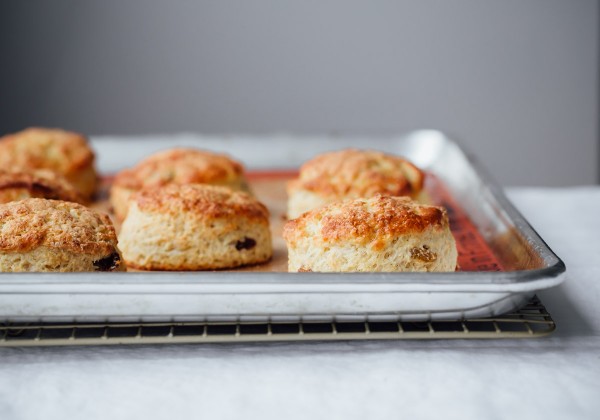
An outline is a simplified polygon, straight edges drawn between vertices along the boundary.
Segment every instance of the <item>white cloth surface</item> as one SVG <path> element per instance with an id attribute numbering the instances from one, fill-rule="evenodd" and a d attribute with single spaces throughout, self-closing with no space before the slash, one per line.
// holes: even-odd
<path id="1" fill-rule="evenodd" d="M 383 418 L 506 419 L 510 418 L 543 419 L 600 419 L 600 289 L 600 187 L 582 187 L 566 189 L 509 188 L 509 196 L 549 245 L 567 264 L 568 279 L 560 287 L 541 293 L 540 297 L 557 323 L 558 329 L 550 338 L 510 340 L 466 340 L 214 345 L 189 345 L 70 348 L 0 348 L 0 419 L 64 419 L 237 418 L 286 419 L 307 418 L 346 419 Z"/>

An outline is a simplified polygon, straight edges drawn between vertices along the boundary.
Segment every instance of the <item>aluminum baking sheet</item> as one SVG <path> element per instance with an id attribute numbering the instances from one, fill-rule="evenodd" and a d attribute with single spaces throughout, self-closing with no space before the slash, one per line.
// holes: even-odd
<path id="1" fill-rule="evenodd" d="M 473 158 L 442 132 L 426 130 L 390 138 L 355 138 L 270 136 L 266 137 L 202 137 L 194 135 L 129 137 L 102 137 L 91 139 L 98 156 L 99 172 L 108 175 L 134 164 L 155 151 L 177 146 L 192 146 L 227 153 L 244 162 L 250 173 L 289 174 L 318 153 L 348 147 L 371 148 L 405 156 L 431 175 L 466 216 L 495 260 L 482 263 L 481 269 L 446 273 L 284 273 L 286 256 L 283 242 L 274 223 L 275 259 L 270 265 L 243 270 L 199 272 L 57 273 L 0 273 L 0 319 L 6 322 L 169 322 L 190 321 L 213 322 L 247 322 L 374 321 L 448 320 L 498 315 L 515 309 L 527 302 L 537 291 L 556 286 L 565 279 L 565 266 L 505 197 L 502 191 Z M 285 212 L 285 197 L 263 184 L 257 195 L 266 201 L 275 219 Z"/>

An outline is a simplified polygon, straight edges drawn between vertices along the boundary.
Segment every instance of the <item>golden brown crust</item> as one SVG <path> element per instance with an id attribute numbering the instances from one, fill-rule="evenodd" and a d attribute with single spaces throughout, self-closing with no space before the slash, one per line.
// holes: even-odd
<path id="1" fill-rule="evenodd" d="M 347 198 L 370 197 L 376 194 L 383 194 L 397 196 L 415 196 L 421 191 L 424 179 L 424 173 L 407 160 L 380 152 L 369 150 L 346 149 L 320 155 L 302 165 L 298 179 L 291 182 L 288 189 L 292 191 L 296 189 L 304 189 L 323 196 L 342 199 Z"/>
<path id="2" fill-rule="evenodd" d="M 17 172 L 0 170 L 0 203 L 5 203 L 26 198 L 40 198 L 85 203 L 84 199 L 67 180 L 57 173 L 47 170 L 18 171 Z"/>
<path id="3" fill-rule="evenodd" d="M 221 184 L 225 185 L 238 182 L 243 173 L 243 166 L 238 162 L 224 155 L 201 150 L 186 148 L 176 148 L 157 153 L 145 159 L 133 168 L 122 171 L 115 177 L 114 186 L 137 190 L 147 187 L 157 187 L 173 183 L 178 184 Z"/>
<path id="4" fill-rule="evenodd" d="M 296 219 L 288 221 L 284 227 L 283 234 L 284 238 L 288 243 L 292 243 L 300 237 L 304 237 L 307 225 L 319 220 L 320 231 L 316 234 L 325 242 L 334 242 L 349 241 L 361 243 L 369 243 L 375 240 L 382 240 L 382 245 L 387 238 L 421 232 L 429 228 L 440 229 L 447 229 L 449 224 L 446 210 L 441 207 L 418 204 L 407 197 L 395 197 L 379 195 L 368 199 L 359 199 L 331 204 L 325 207 L 308 212 Z M 372 244 L 376 249 L 378 244 Z"/>
<path id="5" fill-rule="evenodd" d="M 117 239 L 115 230 L 108 216 L 104 214 L 98 213 L 79 204 L 63 201 L 32 198 L 0 205 L 0 252 L 27 252 L 41 246 L 85 254 L 108 255 L 115 252 L 117 245 Z"/>
<path id="6" fill-rule="evenodd" d="M 19 168 L 38 169 L 47 169 L 58 172 L 75 185 L 83 195 L 91 196 L 95 189 L 97 181 L 93 169 L 94 154 L 83 135 L 58 129 L 38 128 L 29 128 L 20 132 L 3 136 L 0 140 L 0 167 L 15 169 Z M 89 174 L 91 170 L 93 177 Z"/>
<path id="7" fill-rule="evenodd" d="M 233 191 L 228 188 L 202 184 L 178 185 L 173 184 L 160 188 L 147 188 L 142 190 L 133 197 L 140 210 L 150 212 L 158 212 L 162 214 L 177 215 L 181 212 L 196 214 L 203 218 L 243 217 L 257 221 L 268 223 L 269 215 L 268 209 L 249 194 L 238 191 Z"/>

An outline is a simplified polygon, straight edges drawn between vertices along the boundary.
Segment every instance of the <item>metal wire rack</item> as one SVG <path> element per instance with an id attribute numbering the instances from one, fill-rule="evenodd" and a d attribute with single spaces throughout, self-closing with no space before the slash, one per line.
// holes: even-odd
<path id="1" fill-rule="evenodd" d="M 517 311 L 496 318 L 467 319 L 460 321 L 396 322 L 312 322 L 290 323 L 220 323 L 198 322 L 153 323 L 37 323 L 0 325 L 0 346 L 60 346 L 83 345 L 148 344 L 295 341 L 438 339 L 484 339 L 541 337 L 555 331 L 556 325 L 540 300 L 535 296 L 527 305 Z"/>

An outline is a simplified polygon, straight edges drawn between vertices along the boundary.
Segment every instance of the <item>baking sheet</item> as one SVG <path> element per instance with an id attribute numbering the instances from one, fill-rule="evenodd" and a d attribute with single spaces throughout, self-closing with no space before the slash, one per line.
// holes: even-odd
<path id="1" fill-rule="evenodd" d="M 460 206 L 450 195 L 439 178 L 430 173 L 426 175 L 425 185 L 419 201 L 424 203 L 443 206 L 447 209 L 450 221 L 450 227 L 457 244 L 459 271 L 500 271 L 502 268 L 500 263 L 464 210 Z M 247 174 L 250 187 L 257 199 L 268 207 L 270 214 L 270 225 L 273 242 L 273 256 L 271 260 L 265 263 L 240 267 L 233 269 L 219 271 L 287 272 L 287 248 L 282 236 L 283 225 L 286 221 L 287 200 L 286 183 L 297 176 L 297 171 L 274 170 L 272 171 L 254 171 Z M 108 197 L 113 176 L 105 176 L 102 180 L 98 200 L 91 206 L 110 215 L 118 232 L 120 229 L 120 224 L 113 214 Z M 144 272 L 141 270 L 128 268 L 128 272 Z"/>
<path id="2" fill-rule="evenodd" d="M 98 153 L 100 170 L 104 173 L 113 173 L 158 150 L 178 146 L 191 146 L 226 152 L 243 161 L 251 172 L 289 172 L 318 153 L 348 147 L 372 148 L 405 156 L 433 175 L 449 194 L 440 197 L 453 209 L 453 224 L 460 227 L 460 217 L 466 217 L 475 229 L 455 230 L 462 260 L 468 255 L 470 261 L 458 273 L 286 273 L 283 240 L 275 234 L 276 255 L 267 273 L 259 265 L 245 270 L 187 273 L 173 272 L 34 274 L 0 274 L 0 319 L 19 321 L 179 321 L 326 320 L 420 320 L 491 316 L 512 310 L 524 303 L 538 290 L 555 286 L 564 279 L 564 264 L 546 245 L 508 201 L 498 187 L 472 158 L 468 157 L 458 145 L 443 134 L 435 131 L 422 131 L 388 139 L 268 137 L 264 138 L 179 136 L 159 138 L 104 138 L 93 141 Z M 274 229 L 280 229 L 285 202 L 282 198 L 283 178 L 255 180 L 257 195 L 267 203 L 274 215 Z M 485 247 L 490 251 L 476 256 Z"/>

